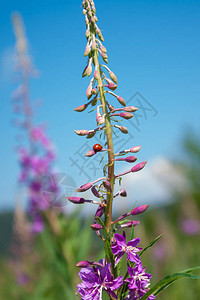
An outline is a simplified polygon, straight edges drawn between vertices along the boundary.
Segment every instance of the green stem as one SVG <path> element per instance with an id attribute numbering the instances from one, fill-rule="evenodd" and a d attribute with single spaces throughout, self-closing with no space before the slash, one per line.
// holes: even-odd
<path id="1" fill-rule="evenodd" d="M 112 206 L 113 198 L 114 178 L 114 162 L 113 164 L 114 156 L 113 144 L 112 131 L 110 117 L 108 113 L 107 105 L 106 101 L 105 94 L 102 77 L 101 76 L 101 72 L 99 63 L 98 58 L 98 50 L 94 50 L 94 55 L 93 57 L 94 61 L 94 65 L 96 69 L 99 74 L 97 81 L 100 95 L 100 99 L 103 111 L 103 114 L 105 114 L 105 124 L 106 128 L 105 129 L 107 142 L 108 154 L 108 178 L 111 185 L 112 191 L 113 192 L 108 193 L 107 196 L 107 205 L 105 209 L 105 227 L 108 233 L 110 231 L 112 219 Z"/>

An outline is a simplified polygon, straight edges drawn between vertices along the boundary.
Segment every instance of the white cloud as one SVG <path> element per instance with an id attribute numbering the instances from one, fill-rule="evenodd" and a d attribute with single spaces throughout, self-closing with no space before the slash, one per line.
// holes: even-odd
<path id="1" fill-rule="evenodd" d="M 122 187 L 127 190 L 128 198 L 127 196 L 128 204 L 126 200 L 122 203 L 122 198 L 118 199 L 115 207 L 120 206 L 125 206 L 130 209 L 133 204 L 137 201 L 137 205 L 145 204 L 156 205 L 164 205 L 169 202 L 173 201 L 173 194 L 175 190 L 182 191 L 187 188 L 186 180 L 183 177 L 173 166 L 167 158 L 161 157 L 157 157 L 152 159 L 150 164 L 147 164 L 144 169 L 139 172 L 135 173 L 131 173 L 124 176 L 122 182 Z"/>

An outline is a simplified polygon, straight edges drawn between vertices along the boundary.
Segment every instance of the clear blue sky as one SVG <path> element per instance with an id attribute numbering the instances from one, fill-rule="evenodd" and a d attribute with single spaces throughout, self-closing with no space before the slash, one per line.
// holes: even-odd
<path id="1" fill-rule="evenodd" d="M 200 2 L 189 0 L 168 0 L 164 1 L 150 0 L 111 1 L 97 0 L 96 4 L 98 23 L 103 32 L 106 47 L 108 51 L 109 67 L 114 71 L 118 78 L 119 86 L 116 92 L 127 100 L 138 91 L 156 109 L 147 113 L 147 117 L 141 113 L 139 131 L 132 125 L 127 124 L 134 138 L 127 141 L 127 149 L 134 144 L 142 144 L 142 150 L 138 160 L 150 160 L 157 155 L 172 157 L 181 155 L 181 139 L 189 125 L 199 131 L 200 105 L 200 17 Z M 57 164 L 60 171 L 71 174 L 75 178 L 77 183 L 84 183 L 85 178 L 81 179 L 77 168 L 72 168 L 69 157 L 76 156 L 75 152 L 85 143 L 84 137 L 78 137 L 73 133 L 73 129 L 92 129 L 95 125 L 95 116 L 86 112 L 79 114 L 74 112 L 73 108 L 86 102 L 85 92 L 89 80 L 81 77 L 82 71 L 85 66 L 86 60 L 83 56 L 86 43 L 84 18 L 82 14 L 81 1 L 27 1 L 6 1 L 0 14 L 0 90 L 1 108 L 0 112 L 1 132 L 1 144 L 0 148 L 1 160 L 0 183 L 1 192 L 0 201 L 0 208 L 12 207 L 16 177 L 18 170 L 16 156 L 13 151 L 17 130 L 11 126 L 11 120 L 13 116 L 9 99 L 12 91 L 16 86 L 13 82 L 12 65 L 11 57 L 14 45 L 14 39 L 10 17 L 12 11 L 19 11 L 23 17 L 35 65 L 41 72 L 39 79 L 33 79 L 31 89 L 33 99 L 43 98 L 43 104 L 37 114 L 36 122 L 46 121 L 48 125 L 48 134 L 56 144 L 58 157 Z M 130 103 L 137 106 L 137 99 Z M 155 110 L 159 113 L 153 117 Z M 91 177 L 94 178 L 91 170 Z M 88 144 L 93 145 L 92 141 Z"/>

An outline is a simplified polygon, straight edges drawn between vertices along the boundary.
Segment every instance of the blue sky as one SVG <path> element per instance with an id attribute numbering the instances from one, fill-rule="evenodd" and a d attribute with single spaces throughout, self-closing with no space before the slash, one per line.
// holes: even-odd
<path id="1" fill-rule="evenodd" d="M 148 160 L 151 165 L 151 158 L 158 156 L 177 157 L 182 155 L 181 140 L 188 127 L 199 130 L 200 104 L 200 39 L 199 35 L 200 27 L 200 2 L 188 0 L 158 1 L 154 0 L 122 1 L 112 1 L 96 0 L 97 16 L 99 20 L 98 25 L 102 29 L 108 54 L 109 67 L 114 71 L 118 78 L 119 86 L 116 92 L 127 100 L 139 92 L 129 103 L 137 105 L 138 99 L 150 109 L 149 102 L 154 108 L 145 115 L 142 111 L 138 117 L 140 123 L 137 128 L 125 121 L 124 125 L 128 127 L 132 137 L 127 139 L 127 148 L 133 145 L 142 144 L 142 149 L 137 160 Z M 85 137 L 78 137 L 73 133 L 73 129 L 91 129 L 95 127 L 95 116 L 86 112 L 79 114 L 74 112 L 73 108 L 86 102 L 85 92 L 89 80 L 81 77 L 82 71 L 85 66 L 86 60 L 83 56 L 86 43 L 84 18 L 82 14 L 81 1 L 25 1 L 6 1 L 0 15 L 0 90 L 1 108 L 0 112 L 1 128 L 1 167 L 0 180 L 1 190 L 0 209 L 12 207 L 18 169 L 16 157 L 14 152 L 16 129 L 11 126 L 13 115 L 11 108 L 10 97 L 12 91 L 15 87 L 12 60 L 14 41 L 10 16 L 13 11 L 19 11 L 23 17 L 29 42 L 31 46 L 30 50 L 36 67 L 40 72 L 40 78 L 32 80 L 31 91 L 32 99 L 42 99 L 43 103 L 36 115 L 36 123 L 45 121 L 48 125 L 48 134 L 54 142 L 57 148 L 57 168 L 62 172 L 72 175 L 78 184 L 83 183 L 88 177 L 80 175 L 76 167 L 72 168 L 70 157 L 79 159 L 78 164 L 82 166 L 82 158 L 78 158 L 76 151 L 85 145 Z M 95 178 L 92 170 L 85 166 L 85 171 Z M 90 140 L 89 145 L 94 145 Z"/>

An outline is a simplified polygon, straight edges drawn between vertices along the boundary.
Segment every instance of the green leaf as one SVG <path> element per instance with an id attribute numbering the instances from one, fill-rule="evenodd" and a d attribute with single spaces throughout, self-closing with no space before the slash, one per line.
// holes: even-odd
<path id="1" fill-rule="evenodd" d="M 144 248 L 141 252 L 139 256 L 141 256 L 146 250 L 154 245 L 162 236 L 162 234 L 160 235 L 154 239 L 154 240 L 149 243 L 149 245 Z"/>
<path id="2" fill-rule="evenodd" d="M 191 272 L 195 270 L 200 269 L 200 265 L 199 267 L 192 268 L 179 273 L 175 273 L 171 275 L 167 276 L 160 281 L 151 288 L 150 289 L 141 299 L 141 300 L 145 300 L 146 299 L 152 294 L 157 295 L 163 290 L 175 281 L 182 278 L 196 279 L 200 279 L 200 276 L 192 274 L 188 274 Z"/>

